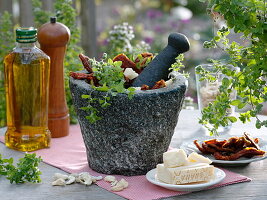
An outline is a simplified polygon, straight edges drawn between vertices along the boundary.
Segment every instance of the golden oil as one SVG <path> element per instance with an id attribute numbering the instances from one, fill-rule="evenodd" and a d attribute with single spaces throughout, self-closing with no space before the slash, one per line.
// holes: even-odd
<path id="1" fill-rule="evenodd" d="M 17 47 L 9 54 L 4 58 L 5 76 L 6 104 L 7 114 L 7 130 L 5 136 L 5 143 L 7 147 L 21 151 L 32 151 L 43 148 L 49 147 L 51 135 L 48 129 L 48 100 L 50 65 L 50 60 L 48 56 L 35 46 L 36 36 L 36 30 L 27 34 L 23 32 L 17 32 Z M 18 39 L 18 35 L 21 37 L 27 37 Z"/>

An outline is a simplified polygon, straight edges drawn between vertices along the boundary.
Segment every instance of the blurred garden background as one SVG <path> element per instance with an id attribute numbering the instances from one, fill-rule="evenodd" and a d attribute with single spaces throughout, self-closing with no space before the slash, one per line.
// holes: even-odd
<path id="1" fill-rule="evenodd" d="M 224 22 L 218 18 L 215 22 L 212 16 L 208 16 L 206 10 L 206 5 L 198 0 L 0 0 L 0 107 L 0 126 L 5 126 L 5 106 L 3 74 L 3 58 L 15 45 L 15 36 L 14 31 L 16 27 L 26 27 L 33 26 L 38 28 L 43 24 L 49 21 L 50 16 L 57 16 L 57 21 L 62 23 L 69 27 L 72 35 L 69 43 L 65 60 L 66 82 L 66 89 L 67 99 L 71 115 L 74 116 L 70 94 L 68 88 L 68 77 L 69 71 L 76 71 L 81 69 L 81 64 L 77 55 L 82 52 L 87 56 L 99 58 L 104 52 L 111 56 L 113 53 L 114 49 L 110 48 L 110 31 L 116 26 L 126 22 L 133 27 L 133 36 L 127 39 L 131 40 L 131 45 L 144 45 L 151 53 L 158 53 L 166 46 L 168 35 L 173 32 L 179 32 L 185 34 L 188 38 L 191 44 L 191 48 L 189 52 L 185 53 L 184 65 L 187 67 L 183 70 L 190 74 L 187 96 L 192 98 L 195 103 L 190 106 L 196 108 L 196 101 L 195 78 L 194 67 L 205 62 L 206 64 L 209 57 L 216 58 L 222 56 L 218 50 L 203 49 L 203 42 L 212 38 L 217 30 Z M 75 122 L 75 117 L 72 117 L 72 122 Z"/>

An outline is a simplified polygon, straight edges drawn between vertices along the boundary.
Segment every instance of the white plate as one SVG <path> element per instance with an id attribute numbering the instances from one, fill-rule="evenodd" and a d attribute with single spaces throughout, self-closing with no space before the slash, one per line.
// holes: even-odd
<path id="1" fill-rule="evenodd" d="M 146 175 L 147 180 L 153 184 L 163 187 L 167 189 L 175 191 L 186 192 L 199 191 L 207 188 L 216 184 L 220 182 L 224 179 L 226 175 L 225 174 L 221 169 L 215 168 L 215 177 L 211 181 L 204 183 L 188 184 L 180 185 L 176 185 L 164 183 L 159 181 L 156 177 L 156 169 L 153 169 L 149 171 Z"/>
<path id="2" fill-rule="evenodd" d="M 211 155 L 206 154 L 202 154 L 198 149 L 192 141 L 188 142 L 184 142 L 180 147 L 180 148 L 185 150 L 187 154 L 189 154 L 193 152 L 196 152 L 204 156 L 209 158 L 212 162 L 214 164 L 218 164 L 228 166 L 235 166 L 248 164 L 252 162 L 258 161 L 267 158 L 267 153 L 266 153 L 262 156 L 255 156 L 251 158 L 242 157 L 238 159 L 233 161 L 221 160 L 217 160 Z M 259 138 L 259 144 L 260 149 L 267 152 L 267 141 L 264 140 Z M 208 137 L 204 137 L 202 138 L 197 139 L 200 144 L 206 140 L 209 140 L 214 138 Z M 219 140 L 225 139 L 227 138 L 215 138 Z"/>

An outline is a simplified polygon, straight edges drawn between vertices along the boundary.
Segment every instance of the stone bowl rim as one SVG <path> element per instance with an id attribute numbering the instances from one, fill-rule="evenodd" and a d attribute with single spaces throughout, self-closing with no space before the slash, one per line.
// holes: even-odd
<path id="1" fill-rule="evenodd" d="M 155 94 L 161 94 L 171 92 L 179 89 L 184 86 L 185 87 L 187 88 L 188 86 L 188 81 L 182 73 L 172 71 L 169 76 L 174 79 L 173 83 L 172 83 L 167 87 L 157 89 L 149 90 L 135 90 L 134 96 L 150 94 L 152 95 Z M 81 89 L 87 90 L 88 91 L 92 90 L 101 93 L 106 93 L 108 92 L 98 91 L 92 88 L 93 87 L 84 80 L 75 79 L 72 77 L 70 77 L 69 82 L 73 84 L 75 84 Z M 123 93 L 118 93 L 115 95 L 123 96 L 127 96 L 127 94 Z M 76 71 L 80 73 L 84 73 L 87 71 L 83 70 L 81 71 Z"/>

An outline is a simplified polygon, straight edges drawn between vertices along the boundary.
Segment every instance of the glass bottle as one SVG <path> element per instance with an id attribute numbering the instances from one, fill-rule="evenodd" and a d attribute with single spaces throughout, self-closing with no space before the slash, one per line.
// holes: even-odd
<path id="1" fill-rule="evenodd" d="M 32 151 L 43 148 L 49 148 L 51 136 L 48 126 L 48 97 L 49 85 L 50 63 L 50 58 L 42 51 L 36 47 L 35 43 L 37 39 L 37 30 L 32 27 L 28 28 L 18 28 L 16 31 L 16 40 L 17 44 L 13 51 L 4 58 L 4 64 L 6 99 L 7 121 L 7 130 L 5 134 L 5 143 L 7 147 L 21 151 Z"/>

